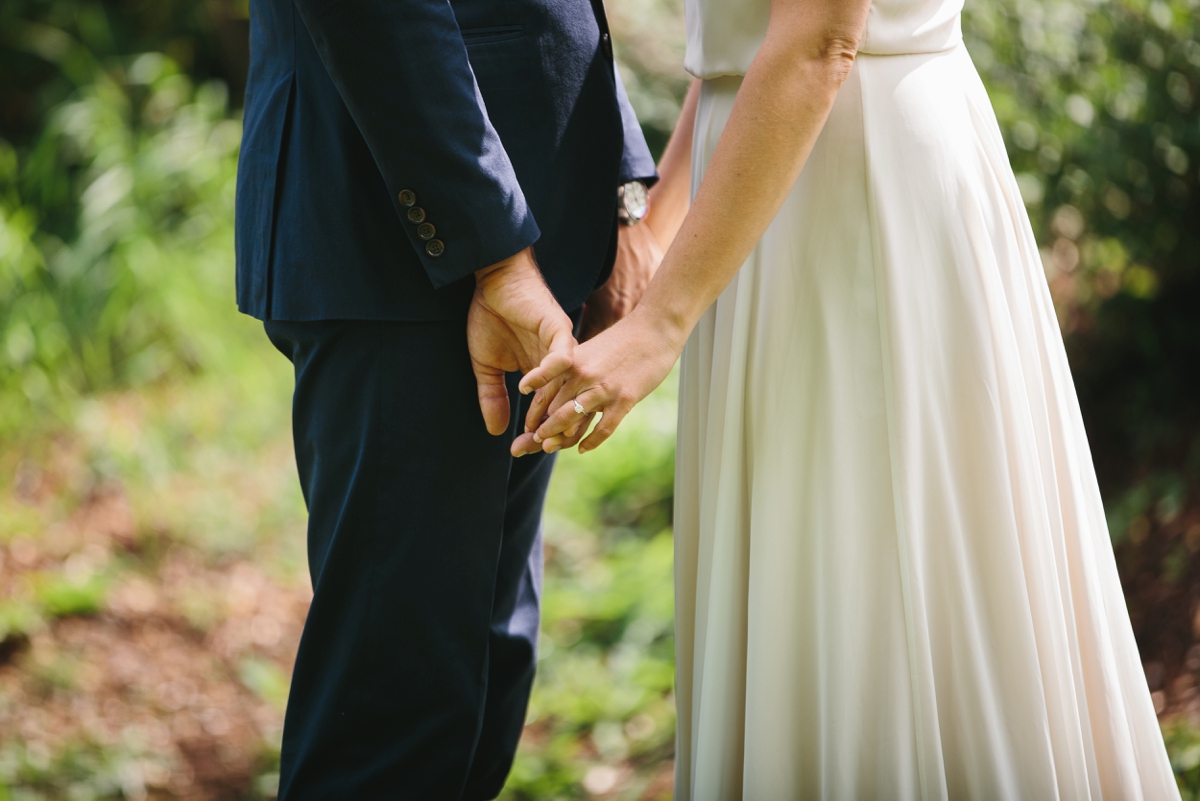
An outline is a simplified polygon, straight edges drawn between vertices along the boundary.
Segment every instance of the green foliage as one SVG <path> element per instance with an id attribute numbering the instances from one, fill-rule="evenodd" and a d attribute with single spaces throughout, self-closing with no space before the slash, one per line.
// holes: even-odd
<path id="1" fill-rule="evenodd" d="M 108 583 L 100 576 L 91 576 L 81 582 L 70 578 L 53 576 L 38 582 L 36 595 L 38 603 L 49 617 L 58 617 L 95 614 L 103 608 Z"/>
<path id="2" fill-rule="evenodd" d="M 214 292 L 228 287 L 234 180 L 240 125 L 228 117 L 226 89 L 216 82 L 196 87 L 161 55 L 145 54 L 132 59 L 118 74 L 101 73 L 76 96 L 53 111 L 41 136 L 24 158 L 16 160 L 10 147 L 0 144 L 0 323 L 0 391 L 6 399 L 0 433 L 15 431 L 39 413 L 63 413 L 65 402 L 89 393 L 126 386 L 140 386 L 211 363 L 228 350 L 228 335 L 214 328 L 215 310 L 232 302 Z"/>
<path id="3" fill-rule="evenodd" d="M 1182 801 L 1197 801 L 1200 797 L 1200 730 L 1178 722 L 1164 728 L 1164 735 L 1168 750 L 1171 755 L 1171 761 L 1180 785 Z"/>
<path id="4" fill-rule="evenodd" d="M 199 83 L 216 78 L 234 87 L 234 93 L 240 97 L 247 61 L 248 0 L 127 0 L 120 5 L 102 0 L 6 0 L 0 7 L 0 120 L 1 135 L 21 148 L 35 140 L 43 128 L 47 111 L 67 99 L 79 88 L 93 83 L 97 71 L 120 65 L 131 53 L 162 52 Z"/>
<path id="5" fill-rule="evenodd" d="M 11 600 L 0 601 L 0 645 L 21 638 L 27 637 L 41 625 L 42 619 L 36 608 L 32 604 Z"/>
<path id="6" fill-rule="evenodd" d="M 675 124 L 690 78 L 682 68 L 685 46 L 683 4 L 678 0 L 618 0 L 605 4 L 615 44 L 617 61 L 630 99 L 652 152 L 659 155 Z"/>
<path id="7" fill-rule="evenodd" d="M 274 706 L 281 711 L 285 708 L 289 691 L 290 678 L 274 662 L 257 657 L 245 657 L 239 665 L 239 678 L 243 684 L 261 698 Z"/>
<path id="8" fill-rule="evenodd" d="M 69 570 L 62 572 L 49 572 L 33 573 L 28 576 L 28 585 L 33 591 L 28 599 L 0 599 L 0 646 L 28 636 L 41 629 L 46 621 L 62 617 L 92 615 L 103 611 L 111 582 L 110 575 L 88 572 L 75 572 Z"/>
<path id="9" fill-rule="evenodd" d="M 45 799 L 118 799 L 145 798 L 145 774 L 162 770 L 162 766 L 142 754 L 136 743 L 102 744 L 84 741 L 75 744 L 57 753 L 50 753 L 43 748 L 11 744 L 0 749 L 0 801 L 41 801 Z"/>

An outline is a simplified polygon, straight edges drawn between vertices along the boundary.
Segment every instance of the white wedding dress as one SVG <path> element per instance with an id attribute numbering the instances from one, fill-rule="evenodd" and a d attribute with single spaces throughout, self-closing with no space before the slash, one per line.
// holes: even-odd
<path id="1" fill-rule="evenodd" d="M 682 358 L 676 501 L 678 723 L 676 798 L 718 801 L 966 799 L 1019 801 L 1179 799 L 1131 630 L 1072 380 L 1034 237 L 984 88 L 960 39 L 961 0 L 875 0 L 857 63 L 798 182 L 753 254 L 695 331 Z M 693 187 L 697 187 L 766 27 L 769 0 L 688 0 L 688 70 L 704 80 L 695 129 Z M 732 204 L 727 224 L 740 224 Z"/>

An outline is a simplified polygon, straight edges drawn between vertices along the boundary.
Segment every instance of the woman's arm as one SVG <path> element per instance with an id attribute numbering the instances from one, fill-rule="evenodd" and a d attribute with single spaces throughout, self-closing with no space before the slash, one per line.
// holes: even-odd
<path id="1" fill-rule="evenodd" d="M 659 180 L 649 191 L 649 210 L 642 224 L 647 225 L 663 249 L 669 249 L 688 212 L 690 200 L 691 158 L 695 118 L 701 82 L 693 79 L 688 90 L 677 122 L 658 165 Z"/>
<path id="2" fill-rule="evenodd" d="M 842 83 L 852 68 L 871 0 L 773 0 L 767 35 L 744 79 L 691 211 L 641 303 L 660 326 L 665 324 L 680 348 L 699 318 L 725 288 L 770 224 L 793 186 L 824 125 Z M 736 212 L 736 224 L 731 224 L 731 210 Z"/>
<path id="3" fill-rule="evenodd" d="M 636 309 L 622 322 L 577 350 L 572 372 L 542 389 L 531 410 L 529 421 L 539 420 L 547 407 L 558 409 L 532 435 L 549 452 L 573 444 L 561 434 L 574 429 L 581 419 L 572 401 L 577 401 L 588 415 L 603 411 L 603 419 L 579 449 L 592 449 L 609 437 L 626 413 L 665 378 L 698 320 L 729 283 L 769 225 L 794 184 L 828 116 L 839 89 L 852 68 L 871 0 L 773 0 L 767 34 L 739 89 L 737 98 L 695 200 L 655 277 Z"/>

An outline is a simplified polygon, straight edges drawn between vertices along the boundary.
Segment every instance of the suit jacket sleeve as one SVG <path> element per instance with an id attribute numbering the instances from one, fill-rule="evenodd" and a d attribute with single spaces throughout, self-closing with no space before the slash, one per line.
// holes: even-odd
<path id="1" fill-rule="evenodd" d="M 523 250 L 539 238 L 539 230 L 516 179 L 512 165 L 487 115 L 458 25 L 447 0 L 293 0 L 327 70 L 374 157 L 407 234 L 412 247 L 434 285 L 438 288 Z"/>
<path id="2" fill-rule="evenodd" d="M 618 67 L 614 66 L 616 89 L 622 120 L 624 136 L 624 146 L 620 174 L 621 184 L 640 179 L 649 186 L 659 180 L 655 163 L 645 139 L 640 125 L 630 102 Z"/>

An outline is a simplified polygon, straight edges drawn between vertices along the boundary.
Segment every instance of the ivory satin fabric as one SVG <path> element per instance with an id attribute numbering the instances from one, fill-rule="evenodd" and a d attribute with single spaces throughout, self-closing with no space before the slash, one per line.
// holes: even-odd
<path id="1" fill-rule="evenodd" d="M 675 798 L 718 801 L 966 799 L 1023 801 L 1179 798 L 1128 619 L 1074 388 L 1038 252 L 989 100 L 957 32 L 960 3 L 889 1 L 872 9 L 866 40 L 888 55 L 860 54 L 811 157 L 782 209 L 741 271 L 698 325 L 683 355 L 676 488 L 677 671 L 678 725 Z M 698 186 L 736 96 L 741 78 L 712 76 L 745 71 L 761 38 L 745 34 L 765 12 L 766 0 L 689 0 L 689 69 L 704 78 L 694 141 L 693 187 Z"/>

